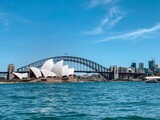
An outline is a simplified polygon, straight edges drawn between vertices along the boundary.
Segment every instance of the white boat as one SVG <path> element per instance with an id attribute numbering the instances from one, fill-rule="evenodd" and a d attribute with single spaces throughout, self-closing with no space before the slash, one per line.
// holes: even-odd
<path id="1" fill-rule="evenodd" d="M 160 76 L 149 76 L 151 77 L 146 77 L 147 80 L 144 82 L 149 83 L 159 83 L 160 81 Z"/>

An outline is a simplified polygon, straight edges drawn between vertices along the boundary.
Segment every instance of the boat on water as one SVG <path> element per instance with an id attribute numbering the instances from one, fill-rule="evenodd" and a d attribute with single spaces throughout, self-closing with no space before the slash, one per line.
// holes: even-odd
<path id="1" fill-rule="evenodd" d="M 149 83 L 160 83 L 160 76 L 149 76 L 151 77 L 146 77 L 147 80 L 144 82 Z"/>

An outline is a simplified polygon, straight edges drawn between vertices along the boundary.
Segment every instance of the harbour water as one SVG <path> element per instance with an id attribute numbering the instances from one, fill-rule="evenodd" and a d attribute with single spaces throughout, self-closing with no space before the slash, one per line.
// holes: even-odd
<path id="1" fill-rule="evenodd" d="M 50 84 L 46 83 L 28 84 L 0 84 L 0 120 L 27 120 L 31 119 L 40 120 L 113 120 L 126 120 L 130 119 L 139 120 L 149 120 L 160 119 L 160 84 L 147 84 L 143 82 L 87 82 L 83 83 L 54 83 Z"/>

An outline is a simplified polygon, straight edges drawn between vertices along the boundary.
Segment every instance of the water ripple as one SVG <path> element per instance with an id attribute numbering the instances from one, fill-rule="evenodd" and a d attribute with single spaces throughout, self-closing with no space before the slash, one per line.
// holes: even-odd
<path id="1" fill-rule="evenodd" d="M 91 120 L 129 120 L 127 119 L 136 120 L 158 120 L 160 117 L 159 110 L 160 112 L 160 84 L 146 84 L 142 82 L 100 82 L 102 83 L 94 82 L 90 82 L 86 83 L 67 83 L 45 84 L 0 84 L 0 119 L 5 120 L 30 120 L 28 119 L 37 120 L 80 120 L 84 119 Z"/>

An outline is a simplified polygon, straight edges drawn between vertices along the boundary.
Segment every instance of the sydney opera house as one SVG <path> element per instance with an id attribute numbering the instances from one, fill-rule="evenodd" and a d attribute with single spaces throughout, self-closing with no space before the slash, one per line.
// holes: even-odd
<path id="1" fill-rule="evenodd" d="M 64 65 L 64 64 L 63 60 L 60 61 L 55 64 L 54 65 L 53 59 L 50 59 L 48 60 L 43 64 L 41 68 L 31 67 L 29 68 L 29 72 L 27 73 L 18 73 L 14 72 L 13 74 L 15 79 L 21 79 L 19 80 L 28 79 L 42 79 L 47 81 L 48 80 L 52 81 L 56 80 L 55 81 L 59 80 L 60 81 L 65 78 L 67 80 L 69 80 L 70 77 L 74 75 L 74 68 L 69 68 L 68 65 Z"/>

